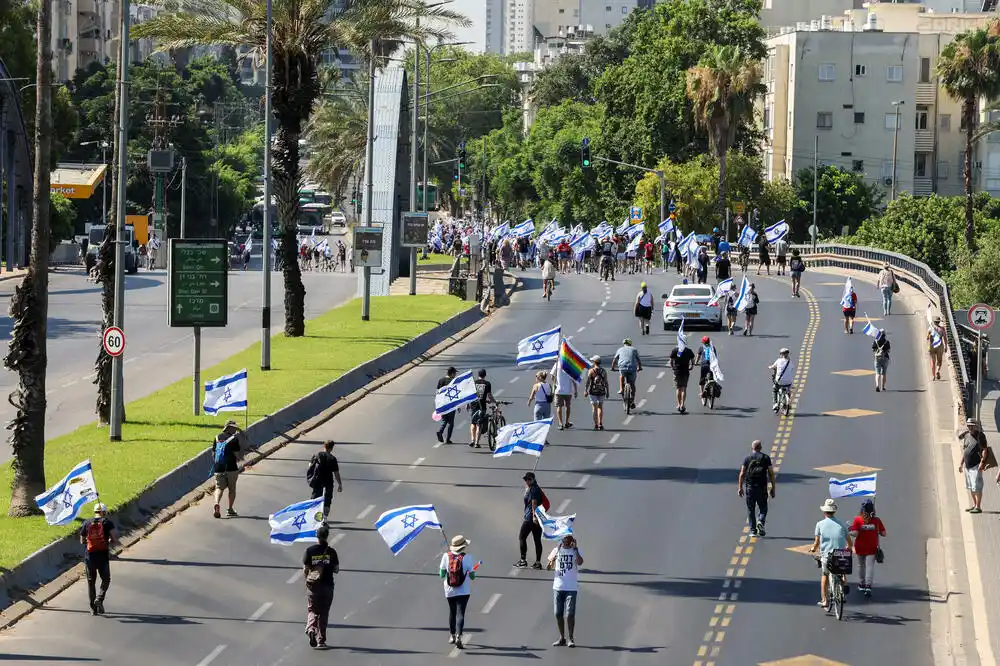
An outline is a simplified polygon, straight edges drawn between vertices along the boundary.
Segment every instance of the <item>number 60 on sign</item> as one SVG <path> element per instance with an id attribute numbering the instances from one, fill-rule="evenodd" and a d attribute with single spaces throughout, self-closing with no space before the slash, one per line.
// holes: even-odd
<path id="1" fill-rule="evenodd" d="M 124 332 L 121 328 L 112 326 L 105 330 L 103 336 L 103 348 L 108 355 L 115 357 L 122 355 L 126 346 L 126 340 Z"/>

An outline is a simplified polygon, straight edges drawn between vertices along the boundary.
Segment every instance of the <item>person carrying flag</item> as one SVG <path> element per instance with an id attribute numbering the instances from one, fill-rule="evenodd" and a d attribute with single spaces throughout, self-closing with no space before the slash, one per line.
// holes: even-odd
<path id="1" fill-rule="evenodd" d="M 240 473 L 239 466 L 239 460 L 244 456 L 244 450 L 241 443 L 244 438 L 244 431 L 238 427 L 235 421 L 229 420 L 222 431 L 215 439 L 213 446 L 213 470 L 215 481 L 213 517 L 219 519 L 221 515 L 220 508 L 223 492 L 228 492 L 228 502 L 227 517 L 238 517 L 234 508 L 237 481 Z"/>
<path id="2" fill-rule="evenodd" d="M 94 518 L 84 522 L 79 532 L 80 541 L 86 548 L 84 560 L 89 601 L 92 615 L 101 615 L 105 613 L 103 602 L 111 582 L 110 565 L 110 545 L 117 540 L 114 524 L 105 517 L 106 511 L 105 505 L 99 502 L 94 505 Z M 96 579 L 99 574 L 101 580 L 100 593 L 96 592 Z"/>
<path id="3" fill-rule="evenodd" d="M 450 540 L 449 550 L 442 555 L 439 567 L 439 575 L 442 580 L 445 594 L 449 609 L 449 643 L 460 649 L 464 648 L 462 637 L 464 630 L 466 608 L 471 595 L 471 582 L 476 576 L 476 566 L 473 558 L 466 553 L 467 547 L 472 543 L 462 535 L 457 535 Z"/>

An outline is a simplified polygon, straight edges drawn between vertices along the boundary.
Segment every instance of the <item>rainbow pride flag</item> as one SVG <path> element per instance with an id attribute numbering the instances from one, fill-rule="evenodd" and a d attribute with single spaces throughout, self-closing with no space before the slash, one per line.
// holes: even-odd
<path id="1" fill-rule="evenodd" d="M 585 373 L 591 368 L 591 363 L 565 339 L 561 341 L 559 357 L 560 368 L 565 372 L 577 383 L 581 382 Z"/>

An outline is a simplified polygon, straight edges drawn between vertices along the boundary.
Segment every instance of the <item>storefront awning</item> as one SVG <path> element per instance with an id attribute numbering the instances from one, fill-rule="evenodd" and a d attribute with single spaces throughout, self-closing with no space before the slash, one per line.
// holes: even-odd
<path id="1" fill-rule="evenodd" d="M 52 173 L 50 187 L 53 194 L 57 193 L 71 199 L 89 199 L 103 180 L 106 174 L 107 166 L 103 164 L 80 164 L 60 163 Z"/>

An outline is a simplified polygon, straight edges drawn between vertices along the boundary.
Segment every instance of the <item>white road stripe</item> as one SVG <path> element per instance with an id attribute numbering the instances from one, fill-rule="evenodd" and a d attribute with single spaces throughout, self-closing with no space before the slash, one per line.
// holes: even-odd
<path id="1" fill-rule="evenodd" d="M 401 480 L 395 480 L 386 488 L 385 492 L 387 493 L 392 491 L 398 487 L 401 483 Z"/>
<path id="2" fill-rule="evenodd" d="M 665 375 L 665 371 L 660 371 L 657 375 L 657 380 L 662 379 Z"/>
<path id="3" fill-rule="evenodd" d="M 627 415 L 623 421 L 623 425 L 627 425 L 633 420 L 634 416 L 635 415 Z"/>
<path id="4" fill-rule="evenodd" d="M 602 452 L 595 458 L 594 464 L 599 464 L 603 461 L 606 456 L 606 453 Z"/>
<path id="5" fill-rule="evenodd" d="M 297 570 L 286 582 L 286 584 L 295 584 L 299 579 L 302 575 L 302 570 Z"/>
<path id="6" fill-rule="evenodd" d="M 591 324 L 595 322 L 595 318 L 592 318 L 588 320 L 588 324 Z"/>
<path id="7" fill-rule="evenodd" d="M 449 658 L 457 658 L 462 652 L 462 650 L 459 650 L 456 646 L 449 654 Z M 463 644 L 467 644 L 471 638 L 471 634 L 466 633 L 462 637 Z"/>
<path id="8" fill-rule="evenodd" d="M 482 614 L 488 614 L 494 607 L 501 597 L 503 595 L 500 593 L 494 593 L 489 599 L 482 609 Z"/>
<path id="9" fill-rule="evenodd" d="M 515 376 L 508 382 L 512 384 L 519 380 L 519 376 Z"/>
<path id="10" fill-rule="evenodd" d="M 601 305 L 602 308 L 606 306 L 607 302 L 608 301 L 603 301 Z"/>
<path id="11" fill-rule="evenodd" d="M 255 622 L 261 618 L 273 604 L 273 602 L 264 602 L 246 621 L 247 623 L 251 623 Z"/>
<path id="12" fill-rule="evenodd" d="M 655 391 L 657 385 L 654 383 L 649 386 L 647 390 L 647 393 L 651 393 Z"/>
<path id="13" fill-rule="evenodd" d="M 603 309 L 599 309 L 596 313 L 597 316 L 599 316 L 603 313 Z"/>
<path id="14" fill-rule="evenodd" d="M 343 532 L 340 532 L 330 539 L 329 543 L 330 545 L 334 545 L 340 541 L 346 536 Z"/>
<path id="15" fill-rule="evenodd" d="M 620 435 L 621 434 L 617 433 L 613 435 L 612 436 L 609 441 L 609 444 L 615 444 L 618 439 L 619 439 Z"/>
<path id="16" fill-rule="evenodd" d="M 367 604 L 369 605 L 375 602 L 379 597 L 379 595 L 376 595 L 368 600 Z"/>
<path id="17" fill-rule="evenodd" d="M 556 514 L 562 514 L 566 510 L 570 503 L 572 499 L 568 498 L 559 504 L 556 510 Z"/>
<path id="18" fill-rule="evenodd" d="M 356 517 L 356 520 L 362 520 L 366 518 L 376 507 L 376 505 L 372 504 L 363 509 Z"/>
<path id="19" fill-rule="evenodd" d="M 591 477 L 590 475 L 585 475 L 577 482 L 576 487 L 578 488 L 582 488 L 584 487 Z"/>
<path id="20" fill-rule="evenodd" d="M 197 664 L 197 666 L 207 666 L 213 662 L 227 647 L 227 645 L 218 645 L 212 652 Z"/>
<path id="21" fill-rule="evenodd" d="M 74 385 L 78 382 L 78 380 L 74 380 L 62 385 L 62 388 L 68 388 Z"/>
<path id="22" fill-rule="evenodd" d="M 583 332 L 586 328 L 586 326 L 580 326 L 582 327 L 578 328 L 577 333 L 579 333 Z"/>
<path id="23" fill-rule="evenodd" d="M 636 406 L 637 409 L 641 409 L 647 402 L 648 401 L 644 398 L 645 399 L 640 399 Z"/>
<path id="24" fill-rule="evenodd" d="M 501 388 L 493 392 L 494 396 L 497 396 L 502 395 L 505 389 Z"/>
<path id="25" fill-rule="evenodd" d="M 409 467 L 409 469 L 414 469 L 422 463 L 425 459 L 425 457 L 420 457 L 414 461 Z"/>

